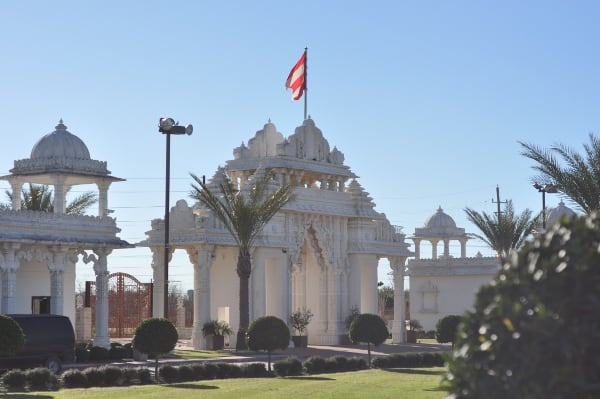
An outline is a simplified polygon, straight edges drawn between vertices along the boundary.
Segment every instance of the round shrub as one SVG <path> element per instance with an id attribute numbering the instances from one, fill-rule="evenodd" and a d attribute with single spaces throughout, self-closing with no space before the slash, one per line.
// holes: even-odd
<path id="1" fill-rule="evenodd" d="M 103 347 L 98 346 L 94 346 L 90 348 L 90 354 L 89 359 L 95 361 L 104 361 L 109 360 L 110 356 L 109 355 L 109 350 Z"/>
<path id="2" fill-rule="evenodd" d="M 137 371 L 138 377 L 139 380 L 141 384 L 148 384 L 152 383 L 152 378 L 150 370 L 144 367 L 140 367 L 135 369 Z"/>
<path id="3" fill-rule="evenodd" d="M 449 361 L 448 385 L 455 398 L 548 398 L 579 398 L 588 399 L 600 397 L 600 299 L 600 218 L 595 214 L 552 225 L 547 231 L 508 260 L 490 285 L 482 287 L 477 295 L 474 309 L 466 314 L 459 329 L 453 355 Z"/>
<path id="4" fill-rule="evenodd" d="M 385 322 L 379 315 L 366 313 L 358 315 L 351 324 L 349 334 L 350 340 L 354 342 L 368 342 L 368 363 L 371 364 L 371 344 L 377 346 L 384 342 L 388 337 L 390 335 Z"/>
<path id="5" fill-rule="evenodd" d="M 137 369 L 129 367 L 125 367 L 121 369 L 122 386 L 123 385 L 129 385 L 137 383 L 139 381 Z"/>
<path id="6" fill-rule="evenodd" d="M 125 358 L 127 354 L 127 350 L 121 344 L 117 343 L 111 343 L 111 347 L 109 350 L 109 358 L 112 360 L 121 360 Z"/>
<path id="7" fill-rule="evenodd" d="M 304 370 L 305 368 L 308 374 L 316 374 L 323 373 L 325 370 L 325 361 L 326 360 L 321 357 L 317 356 L 313 356 L 309 358 L 303 363 Z"/>
<path id="8" fill-rule="evenodd" d="M 195 374 L 191 366 L 186 365 L 182 365 L 178 367 L 179 371 L 179 380 L 183 382 L 189 381 L 193 381 L 195 378 Z"/>
<path id="9" fill-rule="evenodd" d="M 248 364 L 244 364 L 241 366 L 242 376 L 246 378 L 254 378 L 267 377 L 268 373 L 267 369 L 264 363 L 252 363 Z"/>
<path id="10" fill-rule="evenodd" d="M 107 365 L 100 368 L 100 370 L 104 375 L 104 384 L 107 386 L 118 386 L 122 384 L 122 370 L 120 367 Z"/>
<path id="11" fill-rule="evenodd" d="M 56 389 L 58 384 L 58 379 L 48 368 L 42 367 L 37 368 L 31 369 L 26 372 L 26 376 L 27 384 L 32 390 L 39 390 Z"/>
<path id="12" fill-rule="evenodd" d="M 457 315 L 448 315 L 438 320 L 436 324 L 435 339 L 440 343 L 451 343 L 454 345 L 457 329 L 459 324 L 461 320 L 461 316 Z"/>
<path id="13" fill-rule="evenodd" d="M 125 358 L 129 359 L 133 358 L 133 346 L 131 342 L 124 344 L 123 347 L 124 351 L 124 355 L 123 358 Z"/>
<path id="14" fill-rule="evenodd" d="M 84 347 L 76 347 L 75 352 L 76 362 L 80 363 L 84 363 L 89 361 L 90 359 L 90 350 Z"/>
<path id="15" fill-rule="evenodd" d="M 247 333 L 248 338 L 246 343 L 251 350 L 265 350 L 268 354 L 268 370 L 271 371 L 271 351 L 279 349 L 283 350 L 288 347 L 290 339 L 290 331 L 284 321 L 274 316 L 266 316 L 256 319 L 249 327 Z"/>
<path id="16" fill-rule="evenodd" d="M 67 388 L 83 388 L 88 386 L 88 381 L 86 376 L 81 370 L 75 369 L 70 369 L 65 371 L 62 375 L 62 379 L 63 385 Z"/>
<path id="17" fill-rule="evenodd" d="M 137 328 L 132 343 L 133 348 L 145 354 L 152 355 L 161 355 L 169 352 L 174 349 L 178 339 L 178 334 L 176 329 L 172 323 L 168 320 L 163 318 L 151 318 L 144 320 Z"/>
<path id="18" fill-rule="evenodd" d="M 213 363 L 206 363 L 204 366 L 205 379 L 213 379 L 217 378 L 218 370 L 219 372 L 217 365 Z"/>
<path id="19" fill-rule="evenodd" d="M 104 374 L 101 370 L 100 368 L 92 367 L 93 368 L 88 368 L 84 370 L 83 371 L 83 375 L 84 374 L 87 380 L 90 387 L 100 387 L 104 385 Z"/>
<path id="20" fill-rule="evenodd" d="M 354 357 L 348 358 L 348 370 L 354 371 L 367 369 L 368 367 L 366 360 L 362 358 L 358 357 Z"/>
<path id="21" fill-rule="evenodd" d="M 164 365 L 159 368 L 159 375 L 160 379 L 167 383 L 171 383 L 178 382 L 179 380 L 179 371 L 176 367 L 169 365 Z"/>
<path id="22" fill-rule="evenodd" d="M 302 375 L 303 367 L 301 362 L 298 358 L 294 357 L 288 357 L 288 358 L 274 363 L 273 368 L 276 375 L 281 377 L 297 375 Z"/>
<path id="23" fill-rule="evenodd" d="M 26 373 L 21 370 L 10 370 L 2 375 L 2 382 L 5 387 L 10 390 L 24 390 L 27 382 Z"/>
<path id="24" fill-rule="evenodd" d="M 0 314 L 0 337 L 3 337 L 0 341 L 0 356 L 12 355 L 21 350 L 25 342 L 25 336 L 20 326 L 15 320 L 8 316 Z"/>

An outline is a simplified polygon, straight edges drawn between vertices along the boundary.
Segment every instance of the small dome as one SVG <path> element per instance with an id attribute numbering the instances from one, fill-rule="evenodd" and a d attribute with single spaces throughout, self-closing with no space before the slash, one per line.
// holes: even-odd
<path id="1" fill-rule="evenodd" d="M 88 148 L 81 139 L 67 131 L 67 127 L 63 123 L 62 118 L 59 123 L 55 128 L 55 131 L 44 136 L 35 144 L 31 152 L 31 159 L 65 158 L 74 159 L 82 159 L 89 160 L 90 156 Z"/>
<path id="2" fill-rule="evenodd" d="M 561 200 L 558 206 L 550 211 L 547 216 L 546 223 L 549 226 L 555 223 L 564 217 L 571 218 L 575 217 L 576 213 L 571 209 L 565 205 L 563 201 Z"/>
<path id="3" fill-rule="evenodd" d="M 426 228 L 434 229 L 439 228 L 456 228 L 456 224 L 452 217 L 443 212 L 443 210 L 440 206 L 435 214 L 428 219 L 425 224 Z"/>

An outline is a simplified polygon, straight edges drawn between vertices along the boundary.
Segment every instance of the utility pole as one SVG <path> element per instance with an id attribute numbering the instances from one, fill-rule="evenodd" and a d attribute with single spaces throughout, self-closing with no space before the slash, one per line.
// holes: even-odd
<path id="1" fill-rule="evenodd" d="M 498 223 L 500 226 L 501 216 L 501 204 L 505 203 L 506 205 L 507 201 L 501 201 L 500 198 L 500 190 L 498 185 L 497 184 L 496 191 L 496 199 L 495 201 L 492 197 L 492 203 L 496 203 L 497 205 L 497 217 Z"/>

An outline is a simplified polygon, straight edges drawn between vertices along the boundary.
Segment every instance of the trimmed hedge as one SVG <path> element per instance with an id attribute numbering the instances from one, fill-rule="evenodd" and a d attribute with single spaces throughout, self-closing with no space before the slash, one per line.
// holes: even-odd
<path id="1" fill-rule="evenodd" d="M 302 363 L 298 358 L 294 357 L 288 357 L 287 359 L 275 362 L 273 365 L 273 369 L 276 375 L 281 377 L 290 376 L 294 376 L 301 375 L 303 371 L 303 367 Z"/>
<path id="2" fill-rule="evenodd" d="M 446 353 L 442 352 L 416 352 L 414 353 L 401 353 L 377 357 L 372 362 L 373 367 L 378 368 L 420 368 L 439 367 L 444 366 Z"/>

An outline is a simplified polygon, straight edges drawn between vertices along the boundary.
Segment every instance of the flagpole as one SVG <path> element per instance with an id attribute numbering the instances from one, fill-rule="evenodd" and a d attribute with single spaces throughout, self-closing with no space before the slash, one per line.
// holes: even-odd
<path id="1" fill-rule="evenodd" d="M 305 50 L 304 71 L 304 120 L 308 119 L 307 118 L 307 52 L 308 48 L 306 47 L 305 46 Z"/>

